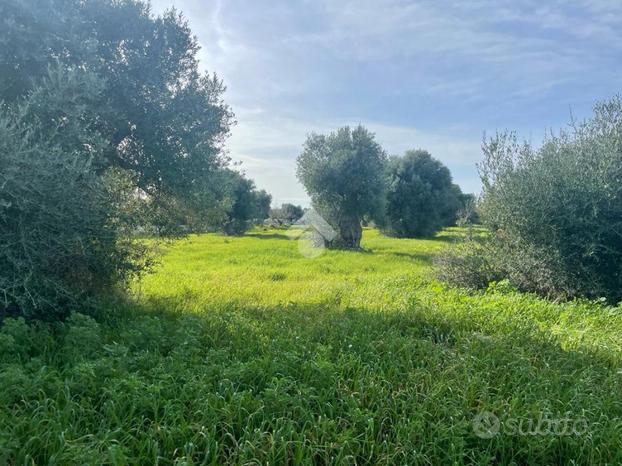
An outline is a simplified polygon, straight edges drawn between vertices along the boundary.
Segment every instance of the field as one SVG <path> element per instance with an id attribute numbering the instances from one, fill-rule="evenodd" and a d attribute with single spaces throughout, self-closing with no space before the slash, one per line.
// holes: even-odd
<path id="1" fill-rule="evenodd" d="M 192 236 L 165 247 L 160 266 L 133 287 L 133 304 L 114 302 L 92 318 L 76 313 L 65 323 L 28 325 L 21 321 L 7 321 L 0 331 L 0 464 L 423 464 L 622 464 L 622 308 L 587 302 L 557 304 L 516 292 L 501 284 L 481 294 L 449 289 L 433 280 L 432 258 L 462 232 L 448 229 L 433 240 L 401 240 L 382 237 L 374 230 L 364 230 L 363 252 L 329 251 L 314 259 L 303 256 L 282 230 L 255 230 L 238 239 L 211 235 Z"/>

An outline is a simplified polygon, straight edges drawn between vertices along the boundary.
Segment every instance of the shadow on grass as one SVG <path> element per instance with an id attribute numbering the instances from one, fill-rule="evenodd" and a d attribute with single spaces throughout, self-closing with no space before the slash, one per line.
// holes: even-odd
<path id="1" fill-rule="evenodd" d="M 390 458 L 400 458 L 400 463 L 414 463 L 413 457 L 399 454 L 418 451 L 438 465 L 476 459 L 479 464 L 566 464 L 572 457 L 579 464 L 599 463 L 620 464 L 622 450 L 615 448 L 619 432 L 616 420 L 622 418 L 622 398 L 610 373 L 619 365 L 619 355 L 592 350 L 568 351 L 552 340 L 548 332 L 524 322 L 511 331 L 499 331 L 511 326 L 469 318 L 468 313 L 448 315 L 416 303 L 407 311 L 367 310 L 324 303 L 248 306 L 232 300 L 207 303 L 203 313 L 184 312 L 192 295 L 150 300 L 127 309 L 119 328 L 135 328 L 138 336 L 129 335 L 166 357 L 175 358 L 178 371 L 187 363 L 175 354 L 184 332 L 199 332 L 196 361 L 204 361 L 193 369 L 200 379 L 203 366 L 206 374 L 215 373 L 241 392 L 253 393 L 254 408 L 266 413 L 261 429 L 274 430 L 273 417 L 292 423 L 300 434 L 316 435 L 310 424 L 297 424 L 297 413 L 304 412 L 309 419 L 325 419 L 319 446 L 337 445 L 359 463 L 381 463 Z M 475 436 L 471 421 L 480 412 L 491 412 L 503 420 L 510 418 L 532 419 L 549 408 L 553 417 L 587 417 L 590 430 L 586 435 L 560 437 L 500 435 L 491 440 Z M 239 419 L 238 431 L 228 433 L 240 442 L 242 433 L 259 427 L 251 417 Z M 360 443 L 340 441 L 341 429 L 331 430 L 332 423 L 347 423 L 351 438 L 366 439 Z M 159 317 L 161 330 L 139 322 L 146 317 Z M 209 360 L 226 356 L 224 370 Z M 391 427 L 367 436 L 367 429 L 385 425 Z M 117 342 L 131 349 L 133 341 L 125 342 L 121 335 Z M 356 423 L 361 410 L 365 412 L 365 423 Z M 181 396 L 187 388 L 181 386 L 174 396 Z M 232 458 L 220 457 L 222 463 Z"/>
<path id="2" fill-rule="evenodd" d="M 404 258 L 408 258 L 413 260 L 423 262 L 427 264 L 432 264 L 436 254 L 428 253 L 418 253 L 396 252 L 390 252 L 386 253 L 392 256 Z"/>
<path id="3" fill-rule="evenodd" d="M 220 300 L 206 305 L 205 311 L 189 313 L 196 317 L 208 317 L 212 314 L 223 315 L 231 311 L 257 321 L 258 329 L 268 316 L 275 317 L 280 323 L 291 322 L 294 326 L 297 319 L 309 319 L 313 327 L 325 325 L 329 328 L 344 328 L 337 323 L 343 320 L 356 326 L 360 325 L 368 329 L 404 329 L 405 334 L 418 338 L 428 338 L 435 343 L 446 343 L 456 341 L 455 336 L 475 333 L 489 343 L 509 349 L 508 344 L 515 344 L 517 341 L 535 355 L 545 354 L 586 364 L 601 364 L 612 367 L 619 365 L 622 355 L 592 346 L 587 346 L 578 351 L 565 349 L 559 344 L 552 342 L 549 330 L 537 328 L 536 321 L 525 327 L 518 326 L 509 333 L 506 326 L 502 326 L 503 332 L 495 329 L 496 324 L 494 320 L 484 322 L 480 320 L 470 319 L 466 313 L 462 316 L 457 316 L 454 309 L 451 315 L 446 315 L 414 303 L 410 309 L 393 311 L 360 309 L 348 306 L 343 307 L 330 301 L 308 304 L 300 304 L 291 302 L 267 306 L 246 305 L 234 300 Z M 116 312 L 111 313 L 125 319 L 133 315 L 152 316 L 156 315 L 174 321 L 187 315 L 187 305 L 198 297 L 194 292 L 189 291 L 181 296 L 172 296 L 164 298 L 144 298 L 141 302 L 125 301 L 116 305 Z M 432 256 L 402 253 L 398 254 L 422 260 L 430 259 Z M 106 320 L 109 315 L 100 318 Z M 513 358 L 511 350 L 509 354 Z"/>
<path id="4" fill-rule="evenodd" d="M 290 240 L 293 239 L 289 236 L 285 234 L 279 233 L 262 233 L 252 232 L 250 233 L 246 233 L 244 236 L 262 239 L 275 239 Z"/>
<path id="5" fill-rule="evenodd" d="M 425 238 L 421 238 L 421 240 L 425 241 L 425 240 L 437 242 L 441 242 L 453 244 L 463 241 L 467 238 L 465 237 L 459 236 L 455 236 L 443 234 L 440 234 L 437 236 Z"/>

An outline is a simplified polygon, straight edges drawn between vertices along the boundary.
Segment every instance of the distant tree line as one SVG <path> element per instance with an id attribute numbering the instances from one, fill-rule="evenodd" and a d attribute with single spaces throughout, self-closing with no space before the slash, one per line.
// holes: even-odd
<path id="1" fill-rule="evenodd" d="M 270 209 L 268 223 L 269 221 L 270 226 L 282 226 L 291 225 L 304 216 L 304 209 L 300 205 L 296 205 L 289 203 L 284 203 L 278 208 Z"/>

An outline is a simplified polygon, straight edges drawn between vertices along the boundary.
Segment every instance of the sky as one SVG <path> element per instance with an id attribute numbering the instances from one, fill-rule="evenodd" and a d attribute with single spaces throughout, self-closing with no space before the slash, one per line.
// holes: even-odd
<path id="1" fill-rule="evenodd" d="M 241 169 L 273 197 L 273 206 L 287 201 L 308 206 L 308 197 L 295 176 L 296 159 L 309 132 L 327 133 L 341 126 L 362 124 L 376 134 L 376 139 L 390 155 L 398 155 L 409 149 L 424 148 L 450 168 L 455 181 L 466 192 L 477 193 L 481 190 L 476 165 L 481 158 L 482 139 L 503 130 L 515 130 L 520 137 L 538 145 L 547 132 L 565 127 L 572 117 L 579 120 L 590 116 L 593 103 L 622 92 L 622 0 L 330 0 L 152 0 L 154 14 L 174 6 L 183 12 L 202 47 L 199 57 L 202 69 L 217 73 L 227 87 L 225 98 L 237 117 L 227 148 L 233 160 L 241 162 Z"/>

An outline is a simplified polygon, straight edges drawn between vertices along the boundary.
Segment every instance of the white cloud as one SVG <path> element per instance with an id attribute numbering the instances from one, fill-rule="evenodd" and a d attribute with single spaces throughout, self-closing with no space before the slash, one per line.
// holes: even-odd
<path id="1" fill-rule="evenodd" d="M 228 87 L 226 97 L 238 119 L 228 146 L 232 157 L 243 162 L 244 170 L 279 201 L 295 201 L 307 198 L 295 178 L 295 159 L 309 131 L 327 132 L 345 124 L 362 123 L 377 133 L 377 139 L 392 154 L 414 147 L 425 148 L 449 166 L 457 182 L 467 191 L 478 191 L 479 183 L 474 166 L 479 157 L 482 131 L 510 126 L 527 133 L 564 121 L 570 104 L 590 100 L 622 82 L 618 61 L 622 42 L 622 2 L 607 0 L 552 0 L 544 3 L 540 0 L 315 0 L 267 1 L 234 0 L 153 0 L 156 12 L 172 4 L 184 11 L 203 48 L 200 55 L 203 66 L 223 77 Z"/>
<path id="2" fill-rule="evenodd" d="M 239 124 L 234 128 L 228 145 L 233 158 L 242 162 L 244 171 L 255 180 L 257 185 L 268 190 L 272 193 L 276 203 L 289 202 L 308 204 L 308 198 L 296 178 L 296 158 L 301 151 L 307 135 L 312 132 L 327 133 L 341 126 L 362 124 L 375 133 L 376 139 L 389 154 L 400 154 L 410 149 L 423 148 L 429 151 L 451 169 L 455 180 L 466 192 L 479 192 L 480 186 L 474 165 L 480 160 L 480 141 L 472 141 L 431 133 L 410 127 L 389 125 L 377 122 L 354 118 L 339 120 L 306 121 L 275 117 L 266 119 L 263 114 L 254 113 L 241 115 Z"/>

